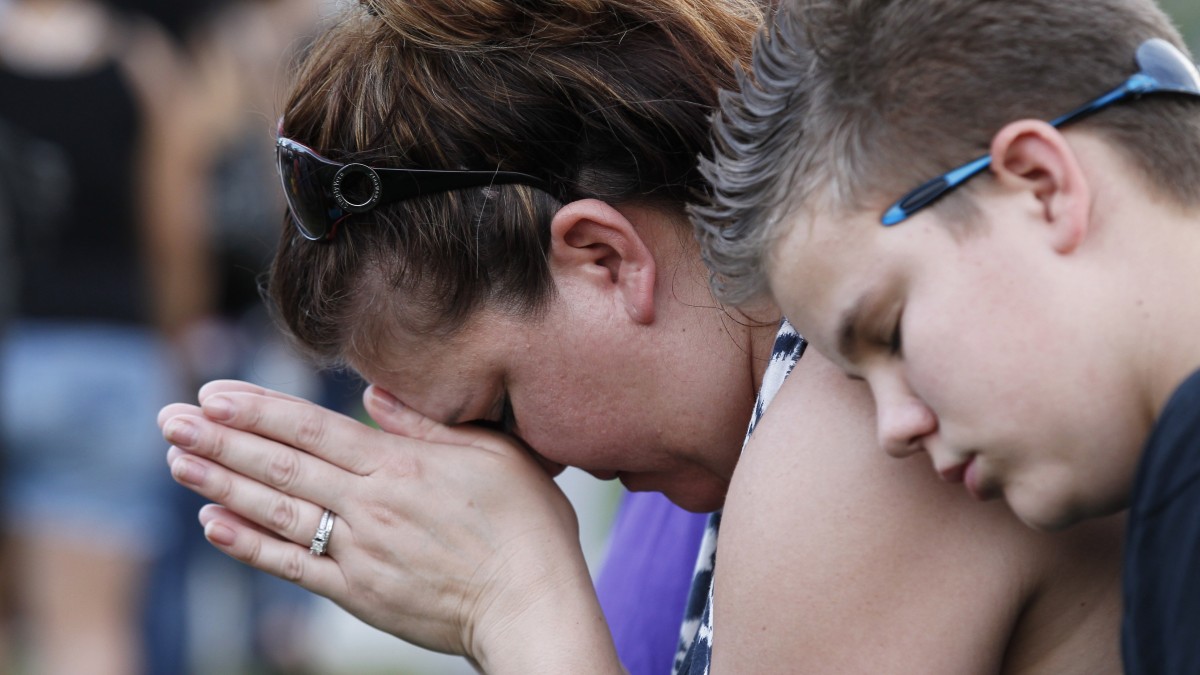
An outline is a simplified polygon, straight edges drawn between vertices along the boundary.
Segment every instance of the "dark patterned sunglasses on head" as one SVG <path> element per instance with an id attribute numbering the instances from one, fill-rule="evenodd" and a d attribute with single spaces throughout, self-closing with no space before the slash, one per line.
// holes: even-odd
<path id="1" fill-rule="evenodd" d="M 278 137 L 276 145 L 278 168 L 286 201 L 294 223 L 301 235 L 310 240 L 332 239 L 340 222 L 350 215 L 369 211 L 379 205 L 401 201 L 423 195 L 453 190 L 507 184 L 524 184 L 549 192 L 549 184 L 530 174 L 503 171 L 439 170 L 370 167 L 359 163 L 342 164 L 323 157 L 305 145 L 284 137 Z"/>

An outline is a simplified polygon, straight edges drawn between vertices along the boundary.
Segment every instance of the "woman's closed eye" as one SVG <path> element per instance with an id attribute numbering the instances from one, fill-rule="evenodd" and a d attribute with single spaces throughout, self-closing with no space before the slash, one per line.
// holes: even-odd
<path id="1" fill-rule="evenodd" d="M 515 430 L 517 425 L 510 398 L 506 395 L 501 403 L 499 411 L 495 420 L 489 418 L 472 420 L 465 423 L 471 425 L 485 428 L 500 432 L 509 435 L 515 435 Z"/>
<path id="2" fill-rule="evenodd" d="M 511 398 L 506 395 L 503 401 L 501 415 L 499 423 L 501 431 L 510 435 L 515 435 L 517 424 Z"/>

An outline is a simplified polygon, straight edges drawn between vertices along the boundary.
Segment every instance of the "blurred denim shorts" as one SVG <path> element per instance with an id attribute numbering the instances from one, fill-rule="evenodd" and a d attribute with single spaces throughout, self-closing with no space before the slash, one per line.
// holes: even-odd
<path id="1" fill-rule="evenodd" d="M 23 320 L 12 323 L 0 339 L 0 448 L 4 453 L 4 488 L 0 515 L 9 529 L 24 534 L 46 534 L 49 527 L 56 533 L 135 554 L 151 555 L 159 549 L 166 537 L 168 497 L 171 482 L 164 456 L 168 445 L 161 437 L 155 418 L 160 407 L 181 397 L 180 377 L 164 341 L 150 330 L 134 326 Z"/>

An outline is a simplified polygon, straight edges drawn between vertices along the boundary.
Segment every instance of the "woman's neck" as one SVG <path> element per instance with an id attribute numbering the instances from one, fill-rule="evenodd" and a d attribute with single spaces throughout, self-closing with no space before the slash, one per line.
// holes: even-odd
<path id="1" fill-rule="evenodd" d="M 749 347 L 748 351 L 749 367 L 755 392 L 761 388 L 765 372 L 771 357 L 781 318 L 778 308 L 771 302 L 762 302 L 742 310 L 730 309 L 730 314 L 744 323 Z"/>

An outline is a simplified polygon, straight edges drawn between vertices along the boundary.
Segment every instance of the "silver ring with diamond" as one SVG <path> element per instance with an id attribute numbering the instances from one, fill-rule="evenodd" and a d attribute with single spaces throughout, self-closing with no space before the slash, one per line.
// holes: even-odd
<path id="1" fill-rule="evenodd" d="M 319 556 L 324 555 L 327 549 L 334 523 L 335 515 L 330 509 L 325 509 L 315 534 L 311 541 L 310 550 L 311 555 Z"/>

